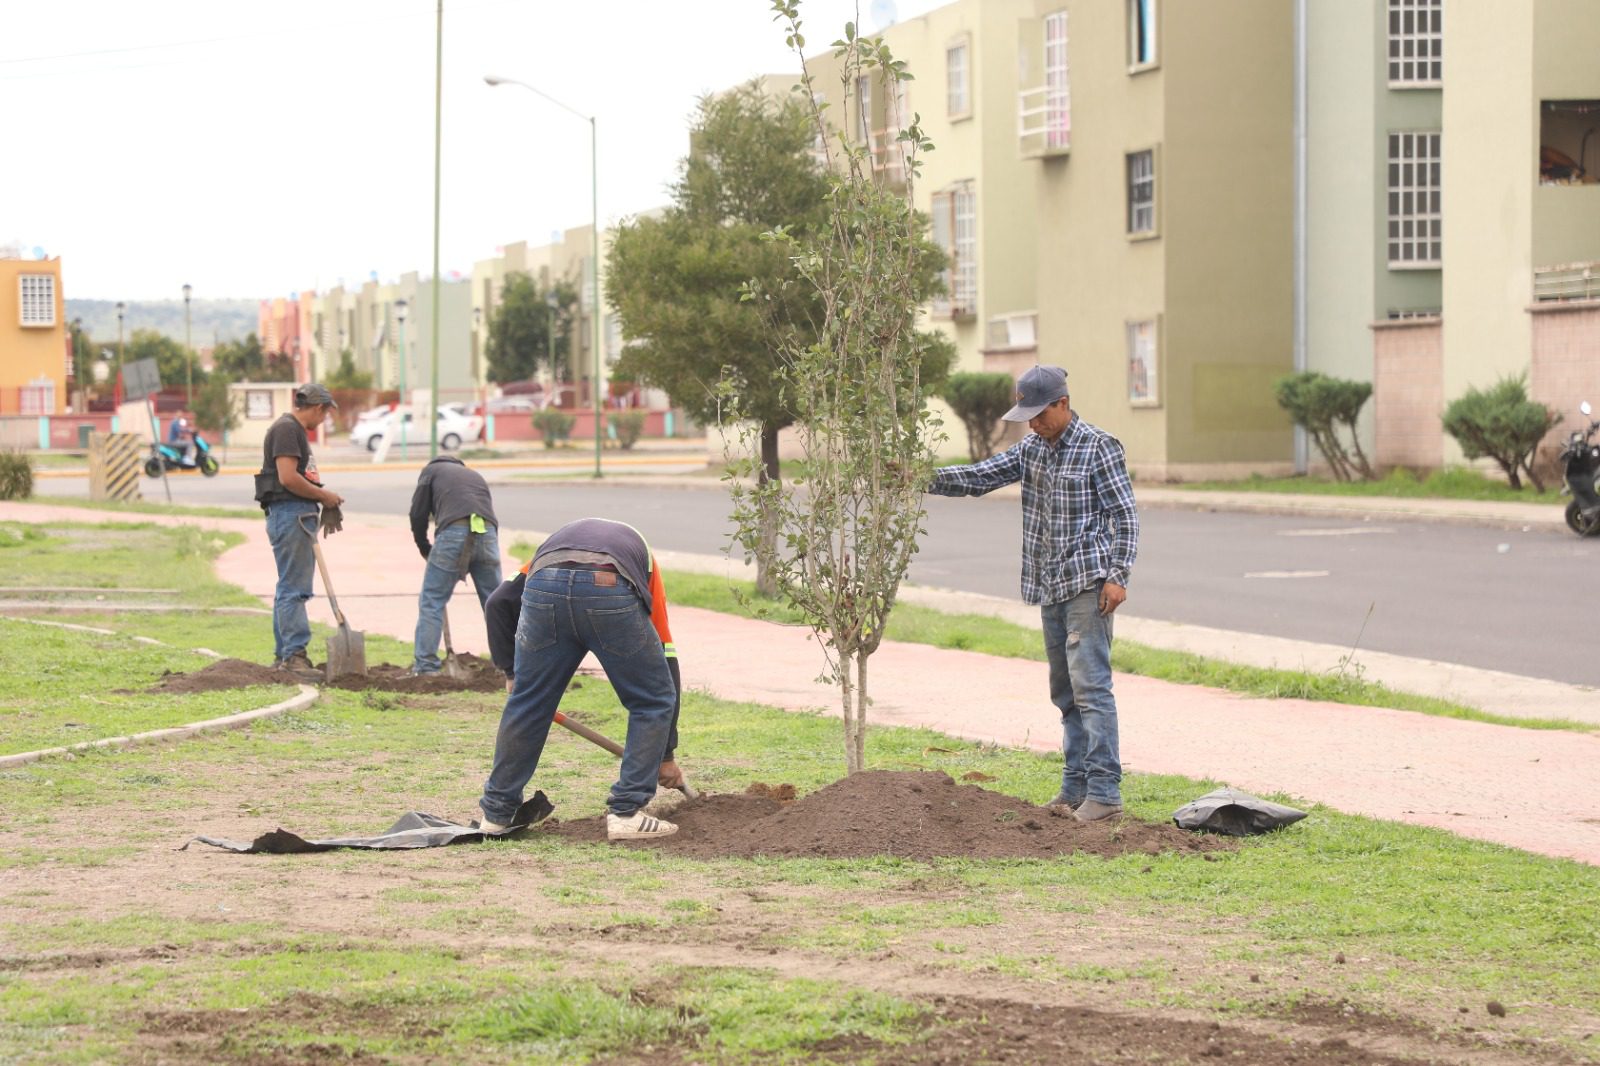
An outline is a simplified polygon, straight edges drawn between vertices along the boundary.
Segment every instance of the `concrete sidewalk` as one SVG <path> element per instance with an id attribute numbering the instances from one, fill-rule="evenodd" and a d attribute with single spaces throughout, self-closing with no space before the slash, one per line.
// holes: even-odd
<path id="1" fill-rule="evenodd" d="M 1124 765 L 1132 771 L 1186 774 L 1258 792 L 1283 792 L 1345 811 L 1435 827 L 1536 852 L 1600 865 L 1600 816 L 1591 805 L 1600 792 L 1600 735 L 1486 725 L 1411 713 L 1299 701 L 1253 699 L 1209 689 L 1119 674 L 1117 682 Z M 1059 746 L 1059 717 L 1048 702 L 1045 664 L 887 642 L 871 660 L 872 722 L 926 726 L 974 739 L 1049 751 Z M 836 692 L 813 681 L 822 667 L 821 652 L 807 631 L 678 606 L 670 615 L 687 685 L 727 699 L 836 714 Z M 344 532 L 324 542 L 342 607 L 355 628 L 410 641 L 423 565 L 402 519 L 347 514 Z M 137 520 L 238 530 L 248 541 L 221 557 L 218 574 L 268 601 L 276 579 L 263 522 L 141 515 Z M 64 507 L 0 504 L 0 520 L 125 522 L 129 515 Z M 470 591 L 452 599 L 451 620 L 457 649 L 482 653 L 486 637 Z M 727 560 L 662 554 L 669 570 L 692 561 L 732 568 Z M 684 763 L 693 770 L 693 721 L 685 722 Z M 331 624 L 327 602 L 320 596 L 310 605 L 313 619 Z M 1054 791 L 1053 774 L 1041 766 L 1040 796 Z M 270 636 L 263 618 L 262 659 L 270 658 Z M 505 530 L 502 546 L 526 534 Z"/>

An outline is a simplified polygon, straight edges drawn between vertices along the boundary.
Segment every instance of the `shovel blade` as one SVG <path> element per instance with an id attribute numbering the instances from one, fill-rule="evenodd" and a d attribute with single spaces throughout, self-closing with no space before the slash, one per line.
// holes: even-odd
<path id="1" fill-rule="evenodd" d="M 367 675 L 364 633 L 353 630 L 346 624 L 341 624 L 335 634 L 327 638 L 327 650 L 325 673 L 328 682 L 350 674 Z"/>

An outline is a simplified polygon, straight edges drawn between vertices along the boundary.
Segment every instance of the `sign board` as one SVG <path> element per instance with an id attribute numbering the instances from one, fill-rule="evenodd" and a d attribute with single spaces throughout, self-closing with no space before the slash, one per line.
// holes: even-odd
<path id="1" fill-rule="evenodd" d="M 161 385 L 157 361 L 152 357 L 123 364 L 122 373 L 125 400 L 136 401 L 160 391 Z"/>

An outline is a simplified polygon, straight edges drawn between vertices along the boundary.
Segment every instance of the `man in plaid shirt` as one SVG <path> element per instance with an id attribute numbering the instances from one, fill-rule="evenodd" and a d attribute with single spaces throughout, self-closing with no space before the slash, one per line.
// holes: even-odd
<path id="1" fill-rule="evenodd" d="M 1023 533 L 1021 586 L 1024 602 L 1040 605 L 1050 673 L 1051 700 L 1061 711 L 1065 761 L 1060 792 L 1049 804 L 1071 807 L 1079 821 L 1095 821 L 1122 814 L 1117 720 L 1110 661 L 1113 613 L 1123 601 L 1137 550 L 1139 527 L 1137 511 L 1120 441 L 1078 418 L 1071 409 L 1064 368 L 1036 365 L 1019 378 L 1015 406 L 1001 417 L 1008 421 L 1027 422 L 1032 433 L 1004 452 L 976 464 L 941 468 L 927 489 L 931 494 L 973 497 L 1019 481 L 1022 485 Z"/>

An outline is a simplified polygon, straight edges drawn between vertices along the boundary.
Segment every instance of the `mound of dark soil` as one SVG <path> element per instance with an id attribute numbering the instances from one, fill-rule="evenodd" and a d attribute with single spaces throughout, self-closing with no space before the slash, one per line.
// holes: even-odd
<path id="1" fill-rule="evenodd" d="M 412 676 L 407 667 L 385 664 L 370 665 L 366 675 L 347 675 L 330 682 L 328 686 L 352 691 L 374 690 L 418 694 L 436 694 L 468 691 L 477 692 L 504 692 L 505 676 L 488 661 L 469 654 L 457 653 L 456 658 L 466 670 L 462 680 L 451 679 L 443 672 L 422 676 Z"/>
<path id="2" fill-rule="evenodd" d="M 1106 856 L 1212 851 L 1234 847 L 1232 841 L 1182 831 L 1169 823 L 1153 824 L 1126 817 L 1088 824 L 1076 822 L 1069 811 L 1034 806 L 1019 799 L 975 786 L 958 784 L 944 773 L 924 771 L 866 771 L 842 779 L 788 804 L 770 794 L 706 795 L 678 807 L 670 818 L 681 827 L 675 836 L 634 844 L 698 858 L 767 856 L 846 858 L 891 855 L 920 860 L 942 857 L 1001 858 L 1047 857 L 1078 852 Z M 604 816 L 568 822 L 551 821 L 541 830 L 567 839 L 597 841 L 605 839 Z"/>
<path id="3" fill-rule="evenodd" d="M 290 685 L 299 683 L 290 675 L 271 667 L 232 658 L 226 658 L 217 661 L 200 670 L 186 673 L 167 672 L 148 692 L 166 694 L 187 694 L 265 685 Z"/>

